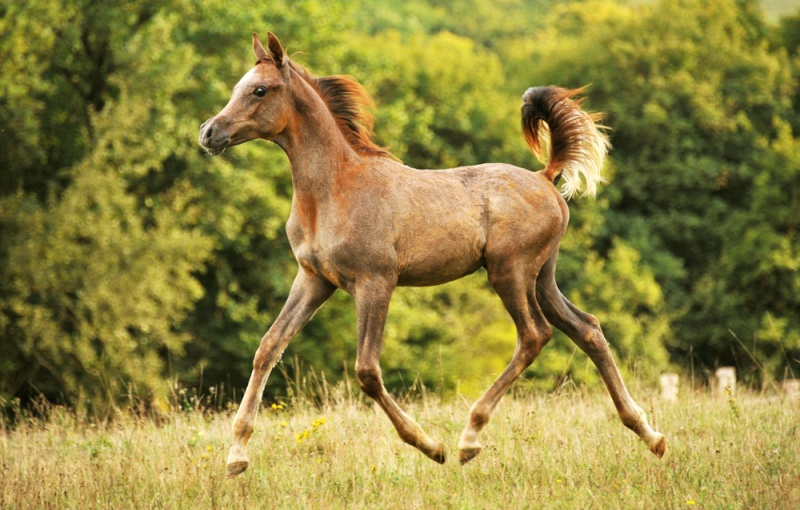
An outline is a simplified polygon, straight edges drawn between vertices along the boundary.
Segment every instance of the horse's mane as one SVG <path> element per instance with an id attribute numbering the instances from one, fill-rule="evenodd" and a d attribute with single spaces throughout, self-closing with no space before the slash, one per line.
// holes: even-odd
<path id="1" fill-rule="evenodd" d="M 374 118 L 369 110 L 374 108 L 374 103 L 369 95 L 356 79 L 350 76 L 338 75 L 332 76 L 316 77 L 300 65 L 286 57 L 285 62 L 317 92 L 333 116 L 340 130 L 351 147 L 360 154 L 398 159 L 386 149 L 377 145 L 372 141 Z"/>

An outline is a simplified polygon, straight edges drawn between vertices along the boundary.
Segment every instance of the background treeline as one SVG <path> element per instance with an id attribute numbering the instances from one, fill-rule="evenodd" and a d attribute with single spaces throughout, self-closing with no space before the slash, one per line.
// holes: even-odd
<path id="1" fill-rule="evenodd" d="M 536 169 L 519 132 L 519 97 L 528 86 L 554 83 L 569 88 L 589 84 L 587 107 L 606 112 L 614 146 L 598 200 L 573 200 L 571 228 L 562 246 L 558 277 L 562 290 L 579 306 L 597 315 L 625 372 L 648 381 L 667 367 L 702 374 L 720 365 L 735 365 L 744 380 L 756 386 L 800 371 L 800 14 L 768 21 L 760 3 L 748 0 L 673 0 L 658 2 L 519 0 L 311 0 L 232 3 L 220 0 L 143 0 L 123 2 L 96 0 L 9 0 L 0 5 L 0 403 L 37 394 L 99 411 L 135 399 L 161 407 L 177 385 L 232 392 L 245 386 L 256 346 L 283 303 L 296 269 L 283 229 L 293 192 L 286 158 L 276 146 L 259 142 L 237 147 L 218 159 L 204 156 L 195 143 L 199 124 L 226 104 L 232 86 L 251 65 L 250 32 L 275 31 L 296 60 L 318 74 L 353 74 L 376 99 L 376 139 L 411 166 L 430 169 L 498 160 Z M 473 395 L 500 372 L 516 344 L 513 325 L 481 273 L 443 287 L 399 290 L 393 300 L 385 338 L 384 374 L 392 390 L 402 392 L 420 380 L 430 388 Z M 351 299 L 340 291 L 287 349 L 282 370 L 292 378 L 301 364 L 338 380 L 355 362 L 355 318 Z M 526 375 L 527 383 L 551 389 L 567 379 L 596 385 L 596 371 L 565 337 L 557 335 Z M 285 383 L 273 376 L 273 389 Z"/>

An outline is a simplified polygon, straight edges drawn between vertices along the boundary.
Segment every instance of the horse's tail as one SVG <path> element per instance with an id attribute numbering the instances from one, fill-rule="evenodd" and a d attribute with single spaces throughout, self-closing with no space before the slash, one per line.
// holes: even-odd
<path id="1" fill-rule="evenodd" d="M 523 134 L 534 155 L 546 166 L 543 172 L 545 176 L 556 184 L 561 176 L 564 180 L 562 194 L 569 199 L 581 189 L 581 175 L 585 184 L 585 189 L 582 194 L 592 196 L 596 194 L 597 184 L 603 181 L 600 171 L 610 145 L 608 138 L 602 131 L 605 127 L 597 123 L 603 118 L 601 114 L 584 112 L 581 108 L 582 99 L 572 98 L 584 90 L 583 88 L 568 90 L 553 86 L 529 88 L 523 96 L 522 117 Z"/>

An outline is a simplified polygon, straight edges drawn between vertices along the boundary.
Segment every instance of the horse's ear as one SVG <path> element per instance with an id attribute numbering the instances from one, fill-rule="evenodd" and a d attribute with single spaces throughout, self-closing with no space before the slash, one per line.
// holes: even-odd
<path id="1" fill-rule="evenodd" d="M 252 35 L 253 37 L 253 50 L 256 57 L 257 61 L 267 60 L 270 58 L 268 54 L 264 48 L 257 34 L 254 31 Z"/>
<path id="2" fill-rule="evenodd" d="M 281 67 L 284 62 L 284 51 L 278 38 L 270 31 L 268 34 L 268 47 L 271 55 L 277 67 Z"/>

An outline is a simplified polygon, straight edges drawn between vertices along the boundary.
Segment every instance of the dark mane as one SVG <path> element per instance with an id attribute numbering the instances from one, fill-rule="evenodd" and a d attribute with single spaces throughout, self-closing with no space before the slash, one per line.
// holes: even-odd
<path id="1" fill-rule="evenodd" d="M 321 97 L 333 116 L 340 130 L 351 147 L 360 154 L 398 159 L 386 149 L 377 145 L 372 141 L 374 118 L 370 111 L 374 106 L 372 99 L 354 77 L 341 75 L 318 77 L 313 75 L 300 65 L 287 58 L 285 62 L 307 82 Z"/>

